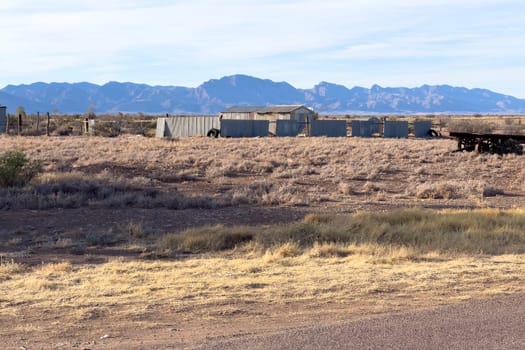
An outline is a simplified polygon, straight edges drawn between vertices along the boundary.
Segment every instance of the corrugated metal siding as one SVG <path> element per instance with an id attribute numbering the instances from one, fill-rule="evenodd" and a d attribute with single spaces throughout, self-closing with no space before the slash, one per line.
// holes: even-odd
<path id="1" fill-rule="evenodd" d="M 416 121 L 413 123 L 414 131 L 414 136 L 417 138 L 426 138 L 430 137 L 429 132 L 432 127 L 432 122 L 430 121 Z"/>
<path id="2" fill-rule="evenodd" d="M 314 120 L 310 125 L 310 136 L 316 136 L 339 137 L 347 137 L 346 125 L 346 121 L 342 120 Z"/>
<path id="3" fill-rule="evenodd" d="M 371 137 L 375 133 L 379 133 L 380 127 L 380 123 L 379 119 L 375 118 L 371 118 L 366 120 L 352 120 L 351 124 L 352 134 L 353 137 Z"/>
<path id="4" fill-rule="evenodd" d="M 262 113 L 272 113 L 280 114 L 284 113 L 285 114 L 289 114 L 299 109 L 304 108 L 304 106 L 300 105 L 277 105 L 273 106 L 267 106 L 257 111 L 257 112 Z"/>
<path id="5" fill-rule="evenodd" d="M 222 113 L 222 120 L 250 120 L 250 113 L 252 112 L 229 112 L 225 113 Z"/>
<path id="6" fill-rule="evenodd" d="M 275 132 L 276 136 L 287 137 L 293 137 L 297 136 L 300 132 L 307 125 L 303 123 L 298 123 L 297 121 L 293 120 L 277 120 L 276 123 L 276 130 Z"/>
<path id="7" fill-rule="evenodd" d="M 158 118 L 157 120 L 156 133 L 156 137 L 161 138 L 165 137 L 166 119 L 167 118 Z"/>
<path id="8" fill-rule="evenodd" d="M 88 135 L 92 136 L 95 135 L 95 120 L 93 119 L 89 119 L 88 122 Z M 158 125 L 157 123 L 157 127 L 158 129 Z"/>
<path id="9" fill-rule="evenodd" d="M 6 132 L 6 123 L 7 125 L 6 116 L 6 107 L 4 106 L 0 106 L 0 134 L 2 134 Z"/>
<path id="10" fill-rule="evenodd" d="M 269 125 L 269 120 L 237 120 L 223 119 L 221 122 L 221 137 L 262 137 L 268 135 Z"/>
<path id="11" fill-rule="evenodd" d="M 173 116 L 175 117 L 163 118 L 158 118 L 157 124 L 156 137 L 178 137 L 199 136 L 197 135 L 205 136 L 210 129 L 215 128 L 220 129 L 220 122 L 218 117 L 214 116 Z"/>
<path id="12" fill-rule="evenodd" d="M 393 121 L 385 120 L 384 127 L 384 137 L 387 138 L 408 138 L 408 121 Z"/>

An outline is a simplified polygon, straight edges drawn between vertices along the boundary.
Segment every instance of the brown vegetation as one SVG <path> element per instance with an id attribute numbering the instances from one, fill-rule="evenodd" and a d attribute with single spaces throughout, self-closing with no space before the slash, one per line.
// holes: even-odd
<path id="1" fill-rule="evenodd" d="M 523 157 L 453 152 L 457 146 L 450 140 L 412 140 L 297 138 L 231 139 L 192 138 L 165 140 L 134 136 L 112 138 L 90 137 L 0 137 L 0 154 L 15 150 L 23 151 L 29 159 L 40 162 L 44 169 L 25 186 L 0 189 L 0 238 L 0 337 L 11 347 L 44 347 L 61 342 L 67 347 L 90 347 L 104 335 L 104 346 L 130 348 L 134 338 L 138 349 L 148 340 L 153 346 L 172 344 L 174 331 L 180 342 L 191 344 L 210 335 L 230 334 L 241 325 L 249 332 L 307 323 L 314 319 L 346 319 L 370 314 L 453 302 L 524 290 L 525 214 L 522 208 L 525 196 Z M 173 226 L 164 225 L 172 216 L 181 219 Z"/>
<path id="2" fill-rule="evenodd" d="M 524 191 L 522 157 L 511 155 L 503 156 L 468 153 L 453 153 L 453 141 L 439 140 L 328 139 L 324 138 L 294 139 L 283 138 L 249 139 L 218 139 L 198 138 L 163 140 L 135 136 L 115 138 L 0 138 L 0 152 L 11 150 L 22 150 L 32 159 L 43 161 L 45 173 L 33 182 L 32 186 L 17 190 L 3 191 L 0 202 L 0 208 L 19 208 L 38 209 L 92 207 L 115 208 L 129 207 L 146 208 L 213 208 L 244 205 L 287 206 L 317 206 L 358 207 L 364 204 L 377 202 L 408 205 L 420 205 L 422 199 L 433 205 L 439 203 L 449 206 L 467 206 L 471 207 L 497 205 L 489 197 L 508 194 L 505 202 L 512 203 L 511 196 L 522 196 Z"/>

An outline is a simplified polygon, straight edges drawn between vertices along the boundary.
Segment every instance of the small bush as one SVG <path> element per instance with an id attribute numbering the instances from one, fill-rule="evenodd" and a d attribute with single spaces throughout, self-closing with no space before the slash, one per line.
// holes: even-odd
<path id="1" fill-rule="evenodd" d="M 0 187 L 20 187 L 24 186 L 36 175 L 42 171 L 42 166 L 40 162 L 30 161 L 22 151 L 10 151 L 0 155 Z"/>

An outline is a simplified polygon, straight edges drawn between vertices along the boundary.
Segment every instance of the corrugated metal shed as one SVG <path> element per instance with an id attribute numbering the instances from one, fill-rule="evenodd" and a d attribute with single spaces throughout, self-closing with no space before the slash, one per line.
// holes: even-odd
<path id="1" fill-rule="evenodd" d="M 173 137 L 202 136 L 206 136 L 208 131 L 213 128 L 220 129 L 220 122 L 218 117 L 214 116 L 173 116 L 175 117 L 158 118 L 157 121 L 156 137 Z"/>
<path id="2" fill-rule="evenodd" d="M 414 121 L 413 125 L 414 131 L 414 136 L 417 138 L 426 138 L 430 137 L 429 132 L 432 127 L 432 122 L 430 121 Z"/>
<path id="3" fill-rule="evenodd" d="M 384 125 L 384 137 L 387 138 L 408 138 L 408 132 L 409 130 L 408 125 L 408 121 L 401 121 L 385 120 Z"/>
<path id="4" fill-rule="evenodd" d="M 265 120 L 227 120 L 223 119 L 221 122 L 221 136 L 224 137 L 261 137 L 268 136 L 269 125 L 269 121 Z"/>
<path id="5" fill-rule="evenodd" d="M 316 136 L 339 137 L 347 137 L 346 120 L 314 120 L 310 125 L 310 136 Z"/>
<path id="6" fill-rule="evenodd" d="M 0 134 L 2 134 L 6 132 L 7 116 L 7 111 L 6 113 L 7 107 L 3 106 L 0 106 Z"/>

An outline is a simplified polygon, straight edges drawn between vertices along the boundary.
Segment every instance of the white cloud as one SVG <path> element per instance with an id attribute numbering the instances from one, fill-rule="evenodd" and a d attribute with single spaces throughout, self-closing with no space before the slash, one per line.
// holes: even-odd
<path id="1" fill-rule="evenodd" d="M 0 65 L 4 68 L 0 84 L 37 81 L 123 80 L 153 83 L 195 85 L 209 78 L 216 78 L 223 74 L 246 73 L 279 80 L 288 80 L 305 87 L 318 81 L 333 78 L 335 83 L 352 82 L 358 74 L 366 86 L 382 80 L 397 85 L 409 85 L 410 75 L 424 74 L 415 70 L 426 64 L 441 69 L 440 78 L 445 81 L 459 81 L 460 85 L 468 85 L 475 80 L 482 87 L 499 79 L 489 71 L 499 71 L 501 84 L 516 77 L 512 72 L 523 68 L 520 58 L 525 57 L 525 46 L 520 44 L 525 34 L 525 13 L 521 1 L 511 0 L 407 0 L 403 1 L 367 0 L 346 1 L 342 0 L 243 0 L 174 0 L 119 0 L 115 1 L 99 0 L 54 1 L 2 0 L 0 7 L 0 43 L 7 54 L 0 55 Z M 486 73 L 476 78 L 472 73 L 481 66 Z M 525 88 L 513 87 L 515 93 L 525 97 Z M 395 67 L 395 72 L 376 68 Z"/>

